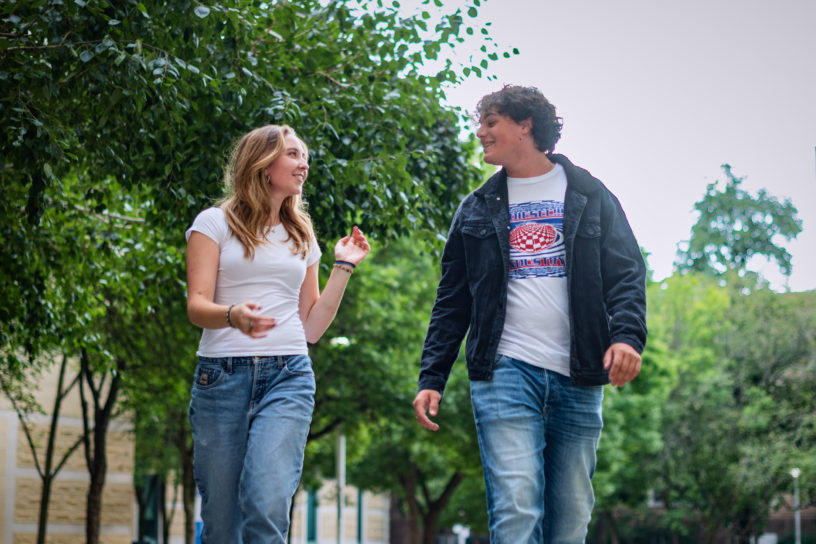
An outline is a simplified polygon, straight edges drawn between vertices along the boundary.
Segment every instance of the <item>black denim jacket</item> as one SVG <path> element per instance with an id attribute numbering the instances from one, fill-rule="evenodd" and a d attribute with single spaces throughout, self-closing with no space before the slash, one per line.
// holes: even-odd
<path id="1" fill-rule="evenodd" d="M 570 351 L 570 375 L 574 385 L 600 385 L 608 383 L 608 372 L 603 369 L 602 357 L 611 343 L 624 342 L 642 353 L 646 340 L 645 265 L 637 243 L 617 198 L 599 181 L 561 155 L 552 154 L 550 160 L 563 166 L 567 177 L 564 218 L 571 346 Z M 506 173 L 504 168 L 462 201 L 453 219 L 441 261 L 441 277 L 422 354 L 419 389 L 432 389 L 442 392 L 464 337 L 467 332 L 466 355 L 468 373 L 471 380 L 491 380 L 499 341 L 504 327 L 509 273 L 509 242 L 510 222 Z"/>

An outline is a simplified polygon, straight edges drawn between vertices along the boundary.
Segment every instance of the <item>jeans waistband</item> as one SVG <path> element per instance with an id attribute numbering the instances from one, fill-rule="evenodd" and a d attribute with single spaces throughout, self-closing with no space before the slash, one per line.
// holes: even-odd
<path id="1" fill-rule="evenodd" d="M 236 366 L 248 366 L 254 364 L 285 364 L 290 360 L 297 357 L 309 357 L 305 354 L 297 354 L 293 355 L 254 356 L 207 357 L 205 356 L 198 356 L 199 363 L 212 364 L 216 364 L 221 366 L 226 369 Z"/>

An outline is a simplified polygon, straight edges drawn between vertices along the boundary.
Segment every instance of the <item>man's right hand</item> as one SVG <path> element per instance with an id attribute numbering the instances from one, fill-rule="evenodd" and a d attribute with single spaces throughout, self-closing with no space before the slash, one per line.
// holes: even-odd
<path id="1" fill-rule="evenodd" d="M 438 391 L 430 389 L 426 389 L 419 392 L 413 402 L 413 406 L 416 414 L 417 421 L 424 427 L 430 430 L 434 431 L 438 430 L 439 426 L 428 418 L 425 412 L 431 416 L 437 416 L 439 405 L 441 399 L 441 395 Z"/>

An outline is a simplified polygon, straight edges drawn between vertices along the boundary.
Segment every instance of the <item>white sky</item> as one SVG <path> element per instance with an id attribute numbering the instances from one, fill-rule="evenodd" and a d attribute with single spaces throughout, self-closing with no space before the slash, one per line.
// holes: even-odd
<path id="1" fill-rule="evenodd" d="M 521 54 L 491 63 L 488 71 L 496 80 L 470 78 L 464 85 L 448 90 L 448 102 L 472 110 L 480 97 L 509 83 L 537 86 L 554 104 L 565 125 L 557 150 L 601 179 L 620 199 L 640 244 L 651 253 L 650 264 L 658 280 L 670 275 L 678 242 L 687 240 L 696 217 L 692 205 L 703 197 L 707 184 L 726 178 L 719 165 L 730 162 L 736 176 L 747 176 L 741 187 L 753 193 L 765 187 L 771 195 L 792 200 L 803 222 L 803 233 L 787 246 L 793 257 L 793 272 L 787 284 L 792 291 L 816 289 L 816 30 L 816 0 L 778 0 L 774 3 L 750 0 L 483 0 L 476 20 L 466 17 L 465 22 L 479 27 L 490 20 L 490 35 L 504 51 L 517 47 Z M 755 266 L 781 291 L 786 285 L 775 264 Z M 458 3 L 447 0 L 446 11 Z M 458 54 L 470 54 L 464 46 Z"/>

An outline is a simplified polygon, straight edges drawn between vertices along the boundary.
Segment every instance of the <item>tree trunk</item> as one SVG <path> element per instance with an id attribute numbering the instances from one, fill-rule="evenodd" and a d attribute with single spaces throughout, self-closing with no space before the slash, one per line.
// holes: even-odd
<path id="1" fill-rule="evenodd" d="M 195 528 L 194 524 L 195 510 L 196 485 L 194 477 L 193 466 L 193 447 L 189 430 L 186 424 L 186 414 L 182 414 L 177 430 L 177 447 L 179 451 L 181 464 L 182 500 L 183 499 L 185 544 L 194 544 L 195 536 Z"/>
<path id="2" fill-rule="evenodd" d="M 617 530 L 616 521 L 614 517 L 611 512 L 606 512 L 605 516 L 607 520 L 610 537 L 611 544 L 619 544 L 620 540 L 619 535 Z"/>
<path id="3" fill-rule="evenodd" d="M 409 516 L 410 540 L 411 544 L 422 544 L 422 536 L 420 532 L 419 521 L 421 518 L 421 512 L 420 507 L 416 498 L 416 473 L 413 467 L 409 474 L 401 478 L 402 486 L 405 494 L 409 509 Z"/>
<path id="4" fill-rule="evenodd" d="M 91 481 L 87 495 L 86 512 L 86 544 L 99 544 L 99 539 L 101 520 L 101 506 L 102 492 L 104 485 L 104 472 L 101 476 L 93 471 L 91 477 Z"/>
<path id="5" fill-rule="evenodd" d="M 61 409 L 62 393 L 62 389 L 67 362 L 67 356 L 63 355 L 58 378 L 56 395 L 52 412 L 51 422 L 45 456 L 45 460 L 42 472 L 42 485 L 38 521 L 37 544 L 45 544 L 50 497 L 53 480 L 53 476 L 51 472 L 53 461 L 56 434 L 58 425 L 58 417 Z"/>
<path id="6" fill-rule="evenodd" d="M 428 505 L 428 510 L 423 517 L 423 544 L 435 544 L 438 530 L 438 522 L 442 511 L 449 501 L 453 493 L 464 478 L 464 474 L 457 472 L 450 477 L 444 490 L 436 500 L 432 500 L 425 484 L 424 477 L 422 480 L 422 487 L 426 497 L 426 501 Z"/>
<path id="7" fill-rule="evenodd" d="M 402 485 L 409 507 L 409 519 L 412 544 L 435 544 L 439 518 L 441 512 L 449 501 L 454 491 L 464 478 L 464 474 L 457 472 L 451 476 L 444 490 L 435 501 L 431 496 L 424 475 L 418 465 L 413 462 L 409 474 L 401 478 Z M 416 494 L 419 483 L 428 510 L 423 511 Z M 420 528 L 420 519 L 422 523 Z"/>
<path id="8" fill-rule="evenodd" d="M 144 495 L 149 494 L 147 490 L 150 486 L 148 479 L 145 486 L 134 484 L 134 493 L 137 503 L 137 510 L 138 514 L 137 519 L 137 542 L 142 542 L 144 539 L 144 530 L 147 501 Z"/>
<path id="9" fill-rule="evenodd" d="M 105 482 L 107 466 L 106 438 L 108 425 L 110 421 L 109 414 L 103 410 L 95 412 L 95 425 L 93 433 L 93 449 L 92 462 L 90 468 L 90 483 L 87 496 L 86 513 L 86 528 L 87 544 L 98 544 L 101 523 L 102 495 Z"/>
<path id="10" fill-rule="evenodd" d="M 64 391 L 63 387 L 68 360 L 67 355 L 63 354 L 58 378 L 56 394 L 52 411 L 48 439 L 46 448 L 44 465 L 40 473 L 42 483 L 38 521 L 37 544 L 45 544 L 46 540 L 49 506 L 53 482 L 56 475 L 70 456 L 78 446 L 80 442 L 78 441 L 67 450 L 58 464 L 54 467 L 55 445 L 62 402 L 65 396 L 73 387 L 77 380 L 73 380 Z M 32 446 L 32 454 L 36 461 L 36 451 Z"/>
<path id="11" fill-rule="evenodd" d="M 117 398 L 124 364 L 117 361 L 117 371 L 105 371 L 98 384 L 95 383 L 87 352 L 84 348 L 80 355 L 80 360 L 82 379 L 79 387 L 85 434 L 84 439 L 86 463 L 90 476 L 90 483 L 87 495 L 86 510 L 86 544 L 99 544 L 99 539 L 101 520 L 102 498 L 107 468 L 107 458 L 106 441 L 108 428 L 113 416 L 113 411 Z M 89 428 L 89 412 L 83 384 L 87 386 L 93 401 L 93 415 L 94 427 L 92 432 Z M 111 380 L 104 404 L 100 403 L 106 377 L 110 372 Z M 92 434 L 92 442 L 89 437 Z"/>
<path id="12" fill-rule="evenodd" d="M 53 481 L 51 477 L 46 475 L 42 479 L 42 485 L 38 520 L 37 539 L 37 544 L 45 544 L 46 540 L 47 523 L 51 489 Z"/>

